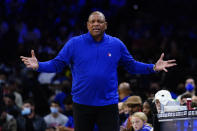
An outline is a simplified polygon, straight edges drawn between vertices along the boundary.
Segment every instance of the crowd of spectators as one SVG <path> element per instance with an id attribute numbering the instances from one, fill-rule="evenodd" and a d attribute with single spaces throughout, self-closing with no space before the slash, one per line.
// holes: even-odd
<path id="1" fill-rule="evenodd" d="M 35 112 L 41 116 L 49 114 L 51 101 L 55 100 L 59 102 L 60 112 L 66 112 L 68 117 L 72 114 L 69 109 L 72 103 L 70 97 L 72 77 L 68 66 L 62 73 L 40 73 L 27 69 L 24 64 L 20 61 L 20 56 L 30 56 L 30 50 L 34 48 L 37 58 L 41 61 L 45 61 L 54 58 L 65 43 L 72 37 L 87 32 L 86 25 L 88 16 L 92 11 L 99 10 L 105 14 L 108 25 L 107 33 L 118 38 L 123 41 L 132 55 L 136 60 L 148 63 L 155 63 L 163 51 L 166 59 L 176 59 L 178 66 L 170 69 L 168 73 L 162 72 L 147 76 L 145 75 L 130 75 L 120 67 L 119 69 L 119 83 L 126 81 L 132 86 L 132 94 L 138 94 L 144 102 L 148 98 L 153 97 L 157 90 L 164 88 L 170 90 L 176 97 L 185 92 L 184 85 L 185 80 L 188 75 L 194 77 L 196 76 L 197 60 L 196 50 L 197 48 L 197 20 L 195 16 L 197 2 L 193 0 L 188 1 L 184 0 L 162 0 L 158 1 L 154 0 L 89 0 L 6 0 L 0 0 L 0 88 L 0 98 L 9 98 L 8 107 L 10 103 L 14 112 L 10 114 L 16 117 L 18 111 L 23 107 L 23 101 L 31 98 L 35 103 Z M 148 91 L 145 93 L 141 91 L 146 90 Z M 6 104 L 1 101 L 1 105 Z M 9 94 L 14 94 L 14 97 Z M 68 107 L 64 108 L 66 104 Z"/>

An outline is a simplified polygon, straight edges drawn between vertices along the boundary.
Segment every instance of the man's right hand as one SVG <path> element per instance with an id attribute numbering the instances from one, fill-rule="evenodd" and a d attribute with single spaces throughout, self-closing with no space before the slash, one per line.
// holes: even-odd
<path id="1" fill-rule="evenodd" d="M 37 70 L 38 68 L 39 67 L 37 58 L 35 56 L 34 50 L 31 50 L 31 55 L 33 56 L 29 57 L 20 56 L 21 60 L 23 61 L 27 68 L 32 68 L 33 70 Z"/>

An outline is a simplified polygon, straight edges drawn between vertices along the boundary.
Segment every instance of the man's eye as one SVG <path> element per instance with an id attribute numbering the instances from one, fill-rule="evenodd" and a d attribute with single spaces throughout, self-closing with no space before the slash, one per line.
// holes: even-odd
<path id="1" fill-rule="evenodd" d="M 105 22 L 101 21 L 90 21 L 91 25 L 92 24 L 96 22 L 100 24 L 103 24 Z"/>
<path id="2" fill-rule="evenodd" d="M 98 23 L 105 23 L 102 21 L 98 21 Z"/>

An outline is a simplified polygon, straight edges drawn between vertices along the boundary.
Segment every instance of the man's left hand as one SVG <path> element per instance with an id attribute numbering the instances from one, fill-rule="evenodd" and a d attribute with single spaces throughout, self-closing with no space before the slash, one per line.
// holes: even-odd
<path id="1" fill-rule="evenodd" d="M 164 70 L 165 72 L 169 72 L 168 71 L 166 68 L 172 67 L 177 65 L 176 62 L 176 60 L 170 60 L 164 61 L 163 59 L 164 57 L 164 53 L 162 53 L 159 60 L 157 61 L 154 67 L 154 71 L 156 71 L 156 72 Z"/>

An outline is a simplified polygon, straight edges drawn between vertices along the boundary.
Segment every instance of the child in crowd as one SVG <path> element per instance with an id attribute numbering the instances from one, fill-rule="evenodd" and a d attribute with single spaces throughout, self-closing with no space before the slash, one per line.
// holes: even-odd
<path id="1" fill-rule="evenodd" d="M 134 131 L 153 131 L 153 129 L 150 124 L 147 123 L 147 115 L 146 117 L 145 113 L 141 112 L 137 112 L 135 113 L 131 116 L 131 120 Z"/>

